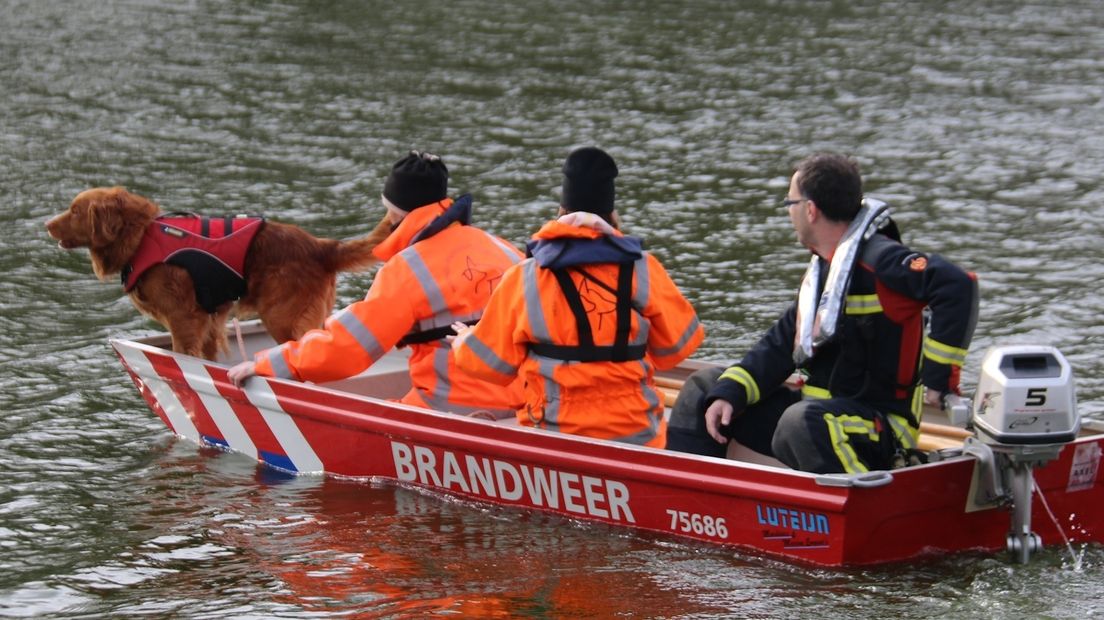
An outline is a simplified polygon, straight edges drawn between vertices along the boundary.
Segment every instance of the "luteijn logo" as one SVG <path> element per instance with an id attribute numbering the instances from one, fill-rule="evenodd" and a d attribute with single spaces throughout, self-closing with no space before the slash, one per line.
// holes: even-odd
<path id="1" fill-rule="evenodd" d="M 786 508 L 756 504 L 756 514 L 758 523 L 762 525 L 803 532 L 830 534 L 830 529 L 828 517 L 821 513 L 816 513 Z"/>

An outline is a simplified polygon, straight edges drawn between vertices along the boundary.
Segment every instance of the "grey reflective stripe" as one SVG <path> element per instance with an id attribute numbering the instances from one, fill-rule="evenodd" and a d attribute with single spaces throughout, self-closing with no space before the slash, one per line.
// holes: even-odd
<path id="1" fill-rule="evenodd" d="M 642 379 L 640 384 L 641 394 L 647 404 L 649 411 L 658 411 L 661 417 L 664 407 L 662 399 L 656 389 L 652 389 L 648 384 L 646 379 Z M 651 366 L 643 360 L 638 360 L 636 363 L 638 364 L 644 377 L 646 377 L 653 373 Z M 653 420 L 653 427 L 658 429 L 658 420 Z"/>
<path id="2" fill-rule="evenodd" d="M 629 344 L 634 345 L 646 344 L 650 333 L 650 323 L 642 313 L 648 302 L 650 282 L 646 256 L 634 262 L 634 278 L 636 286 L 636 291 L 632 299 L 632 304 L 637 315 L 639 328 L 636 337 L 631 340 Z"/>
<path id="3" fill-rule="evenodd" d="M 496 353 L 480 340 L 473 333 L 464 341 L 464 345 L 468 347 L 484 364 L 499 373 L 512 376 L 518 373 L 518 367 L 510 364 L 497 355 Z"/>
<path id="4" fill-rule="evenodd" d="M 552 344 L 550 335 L 544 315 L 539 291 L 536 286 L 537 278 L 537 266 L 535 260 L 527 259 L 523 264 L 523 289 L 528 318 L 533 337 L 536 342 Z"/>
<path id="5" fill-rule="evenodd" d="M 646 306 L 649 299 L 650 291 L 650 274 L 648 268 L 647 256 L 646 255 L 636 261 L 634 265 L 634 275 L 636 282 L 636 292 L 633 296 L 633 303 L 641 313 Z"/>
<path id="6" fill-rule="evenodd" d="M 418 388 L 418 393 L 429 408 L 440 411 L 461 414 L 466 414 L 478 411 L 487 411 L 495 413 L 517 414 L 514 409 L 472 405 L 462 405 L 451 401 L 452 384 L 448 372 L 451 347 L 443 345 L 435 346 L 433 354 L 433 366 L 436 379 L 433 393 Z"/>
<path id="7" fill-rule="evenodd" d="M 482 316 L 482 312 L 480 311 L 464 315 L 457 315 L 447 311 L 442 314 L 418 321 L 416 328 L 412 333 L 421 332 L 448 326 L 457 321 L 468 323 L 478 321 Z"/>
<path id="8" fill-rule="evenodd" d="M 628 344 L 633 345 L 646 345 L 650 332 L 650 322 L 642 315 L 638 315 L 638 332 L 636 336 L 630 340 Z"/>
<path id="9" fill-rule="evenodd" d="M 449 310 L 444 296 L 433 276 L 414 245 L 402 251 L 400 255 L 405 260 L 421 286 L 424 294 L 434 315 L 441 315 Z"/>
<path id="10" fill-rule="evenodd" d="M 545 390 L 543 410 L 538 412 L 539 418 L 535 418 L 534 412 L 529 412 L 530 418 L 537 422 L 543 422 L 545 428 L 559 432 L 560 395 L 561 391 L 559 384 L 553 379 L 554 369 L 562 364 L 558 361 L 531 354 L 538 362 L 539 373 L 544 379 Z"/>
<path id="11" fill-rule="evenodd" d="M 658 421 L 655 416 L 649 415 L 650 425 L 646 428 L 637 433 L 619 437 L 614 437 L 604 438 L 610 441 L 635 445 L 645 445 L 654 440 L 658 433 Z M 554 432 L 563 432 L 558 423 L 548 421 L 547 411 L 551 405 L 546 403 L 546 412 L 543 429 Z M 534 422 L 539 422 L 539 419 L 531 417 Z M 553 407 L 558 410 L 559 407 L 558 402 Z"/>
<path id="12" fill-rule="evenodd" d="M 509 259 L 511 264 L 516 264 L 522 260 L 515 248 L 496 236 L 481 230 L 494 244 L 500 248 Z"/>
<path id="13" fill-rule="evenodd" d="M 273 370 L 274 376 L 278 378 L 291 379 L 295 379 L 290 368 L 287 364 L 283 354 L 288 345 L 281 345 L 271 349 L 264 355 L 269 361 Z"/>
<path id="14" fill-rule="evenodd" d="M 447 346 L 435 346 L 433 353 L 433 366 L 435 377 L 433 393 L 422 389 L 418 389 L 419 394 L 430 408 L 441 410 L 449 410 L 449 398 L 451 390 L 451 385 L 448 375 L 448 361 L 451 348 Z"/>
<path id="15" fill-rule="evenodd" d="M 560 408 L 560 387 L 553 378 L 554 370 L 563 362 L 538 355 L 530 350 L 527 354 L 537 361 L 540 375 L 544 378 L 545 389 L 543 410 L 539 412 L 528 411 L 529 417 L 536 424 L 543 424 L 543 428 L 559 431 L 558 417 Z M 531 257 L 522 263 L 523 289 L 527 315 L 533 339 L 537 342 L 551 344 L 551 339 L 541 303 L 540 293 L 537 287 L 537 264 Z"/>
<path id="16" fill-rule="evenodd" d="M 640 388 L 643 397 L 648 406 L 648 413 L 649 427 L 635 434 L 616 440 L 637 445 L 645 445 L 655 439 L 658 434 L 662 418 L 664 414 L 664 407 L 663 402 L 657 390 L 653 389 L 647 384 L 646 380 L 642 380 Z M 637 361 L 646 378 L 652 369 L 643 360 Z"/>
<path id="17" fill-rule="evenodd" d="M 354 339 L 358 344 L 368 355 L 373 362 L 382 357 L 385 352 L 376 338 L 363 322 L 349 309 L 345 309 L 333 317 Z"/>
<path id="18" fill-rule="evenodd" d="M 699 323 L 697 316 L 695 316 L 688 327 L 672 347 L 654 350 L 654 354 L 658 356 L 663 356 L 672 355 L 678 353 L 694 335 L 698 329 Z"/>
<path id="19" fill-rule="evenodd" d="M 649 423 L 647 427 L 635 433 L 619 437 L 611 437 L 609 440 L 636 445 L 646 445 L 657 437 L 661 421 L 664 411 L 664 407 L 658 393 L 647 385 L 646 380 L 641 380 L 640 391 L 648 406 L 647 416 Z M 650 370 L 645 361 L 641 360 L 637 362 L 646 376 Z"/>
<path id="20" fill-rule="evenodd" d="M 432 397 L 435 401 L 447 403 L 451 395 L 451 383 L 449 375 L 449 357 L 451 353 L 451 346 L 445 345 L 435 347 L 433 354 L 433 366 L 436 377 L 435 388 Z"/>
<path id="21" fill-rule="evenodd" d="M 611 437 L 609 440 L 622 443 L 627 443 L 635 445 L 645 445 L 656 437 L 658 430 L 658 424 L 653 416 L 648 415 L 651 422 L 649 427 L 635 434 L 619 437 Z"/>
<path id="22" fill-rule="evenodd" d="M 456 414 L 465 415 L 476 412 L 488 412 L 498 419 L 504 419 L 508 417 L 516 415 L 516 410 L 483 406 L 464 405 L 450 402 L 437 402 L 423 391 L 419 389 L 419 393 L 429 408 L 439 411 L 443 411 Z"/>

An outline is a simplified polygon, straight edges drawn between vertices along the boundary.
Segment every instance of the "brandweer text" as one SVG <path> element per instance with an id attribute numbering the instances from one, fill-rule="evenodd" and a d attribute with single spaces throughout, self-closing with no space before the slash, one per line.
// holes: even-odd
<path id="1" fill-rule="evenodd" d="M 479 458 L 469 455 L 461 457 L 448 450 L 442 451 L 440 460 L 430 448 L 391 441 L 392 453 L 398 480 L 426 485 L 514 502 L 523 501 L 537 507 L 560 509 L 589 516 L 635 523 L 635 518 L 629 506 L 629 490 L 624 484 L 616 481 L 537 467 L 532 467 L 484 457 Z"/>

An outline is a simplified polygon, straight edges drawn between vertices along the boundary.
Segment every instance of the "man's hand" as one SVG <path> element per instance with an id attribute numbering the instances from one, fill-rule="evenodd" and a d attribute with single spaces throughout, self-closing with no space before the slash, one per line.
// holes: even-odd
<path id="1" fill-rule="evenodd" d="M 725 444 L 730 440 L 720 432 L 720 427 L 730 424 L 734 411 L 732 404 L 722 399 L 717 399 L 710 404 L 705 413 L 705 418 L 706 428 L 710 436 L 714 438 L 718 443 Z"/>
<path id="2" fill-rule="evenodd" d="M 923 400 L 925 405 L 934 407 L 938 409 L 943 409 L 942 393 L 933 389 L 925 387 L 925 390 Z"/>
<path id="3" fill-rule="evenodd" d="M 241 387 L 248 378 L 256 375 L 256 364 L 252 361 L 246 361 L 238 364 L 229 369 L 228 374 L 229 379 L 236 387 Z"/>
<path id="4" fill-rule="evenodd" d="M 458 321 L 451 324 L 452 329 L 456 332 L 456 336 L 447 336 L 446 341 L 450 343 L 451 347 L 454 351 L 459 349 L 462 344 L 470 334 L 471 327 L 463 322 Z"/>

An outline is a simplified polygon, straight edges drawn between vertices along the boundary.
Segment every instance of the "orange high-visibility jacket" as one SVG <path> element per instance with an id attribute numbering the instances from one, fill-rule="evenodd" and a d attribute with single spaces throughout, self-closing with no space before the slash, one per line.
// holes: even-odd
<path id="1" fill-rule="evenodd" d="M 491 299 L 481 321 L 456 344 L 459 368 L 496 383 L 508 384 L 518 375 L 524 378 L 526 405 L 517 413 L 520 423 L 570 433 L 662 448 L 666 440 L 663 398 L 654 381 L 654 370 L 673 367 L 694 352 L 705 336 L 695 312 L 655 257 L 637 250 L 621 253 L 610 248 L 590 250 L 605 241 L 602 237 L 616 237 L 616 243 L 632 239 L 616 233 L 607 236 L 591 228 L 572 226 L 554 220 L 543 227 L 529 244 L 534 256 L 507 271 Z M 617 337 L 617 291 L 620 262 L 632 265 L 631 302 L 627 348 L 629 359 L 581 361 L 565 360 L 580 348 L 580 327 L 559 279 L 551 267 L 564 267 L 578 293 L 579 308 L 584 309 L 597 357 L 609 356 Z M 541 243 L 566 261 L 542 262 Z M 581 262 L 593 257 L 606 261 L 613 255 L 617 262 Z M 538 353 L 553 351 L 553 357 Z"/>
<path id="2" fill-rule="evenodd" d="M 445 329 L 455 321 L 472 322 L 480 318 L 494 288 L 498 285 L 505 270 L 523 259 L 520 251 L 505 241 L 467 223 L 470 218 L 470 200 L 466 195 L 455 202 L 449 199 L 412 210 L 392 234 L 373 251 L 383 261 L 365 298 L 328 318 L 323 329 L 312 330 L 297 341 L 290 341 L 257 355 L 257 374 L 317 382 L 331 381 L 351 376 L 368 368 L 401 340 L 410 343 L 409 372 L 413 388 L 401 401 L 407 404 L 460 413 L 486 409 L 500 417 L 512 415 L 523 401 L 520 385 L 489 383 L 456 369 L 451 347 L 444 341 Z"/>

